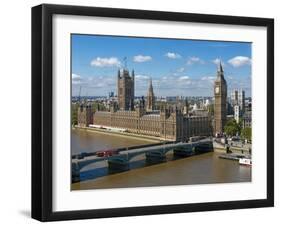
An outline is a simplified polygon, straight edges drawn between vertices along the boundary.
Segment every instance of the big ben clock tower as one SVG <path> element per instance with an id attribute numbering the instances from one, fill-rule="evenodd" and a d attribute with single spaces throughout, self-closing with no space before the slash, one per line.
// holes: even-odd
<path id="1" fill-rule="evenodd" d="M 215 134 L 222 133 L 223 133 L 225 124 L 226 124 L 227 104 L 227 84 L 225 79 L 224 78 L 224 72 L 222 67 L 221 62 L 220 62 L 217 73 L 217 77 L 214 84 L 214 94 L 215 98 L 214 111 L 214 130 Z"/>

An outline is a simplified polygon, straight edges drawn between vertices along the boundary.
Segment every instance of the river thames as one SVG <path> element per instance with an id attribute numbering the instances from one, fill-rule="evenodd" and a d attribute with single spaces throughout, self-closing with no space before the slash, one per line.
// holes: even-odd
<path id="1" fill-rule="evenodd" d="M 211 152 L 184 158 L 174 158 L 172 151 L 167 153 L 167 161 L 163 163 L 153 164 L 146 162 L 144 154 L 134 158 L 130 164 L 130 170 L 122 172 L 110 172 L 107 167 L 107 163 L 104 161 L 92 164 L 87 166 L 81 170 L 80 177 L 81 181 L 72 184 L 72 190 L 91 189 L 114 188 L 137 187 L 156 186 L 179 185 L 222 183 L 247 182 L 251 182 L 251 167 L 241 165 L 236 161 L 222 159 L 218 158 L 219 153 Z M 160 142 L 156 140 L 152 140 L 97 132 L 93 131 L 85 131 L 73 128 L 71 136 L 72 154 L 78 154 L 82 152 L 94 152 L 114 148 L 121 148 Z"/>

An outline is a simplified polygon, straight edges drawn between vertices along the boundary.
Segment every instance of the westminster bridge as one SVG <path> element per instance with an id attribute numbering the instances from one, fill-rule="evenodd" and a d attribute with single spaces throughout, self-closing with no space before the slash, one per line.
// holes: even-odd
<path id="1" fill-rule="evenodd" d="M 197 154 L 199 153 L 213 151 L 213 143 L 211 138 L 206 138 L 201 140 L 193 142 L 183 142 L 163 144 L 159 144 L 151 146 L 145 147 L 136 147 L 133 149 L 120 151 L 119 153 L 111 156 L 106 156 L 100 157 L 96 155 L 83 156 L 83 155 L 76 158 L 74 156 L 72 159 L 72 181 L 76 182 L 80 180 L 80 171 L 88 165 L 98 162 L 105 161 L 109 169 L 114 170 L 118 169 L 126 170 L 130 170 L 130 163 L 137 156 L 145 154 L 146 161 L 151 162 L 162 162 L 166 160 L 166 154 L 172 151 L 175 156 L 181 156 L 185 157 Z"/>

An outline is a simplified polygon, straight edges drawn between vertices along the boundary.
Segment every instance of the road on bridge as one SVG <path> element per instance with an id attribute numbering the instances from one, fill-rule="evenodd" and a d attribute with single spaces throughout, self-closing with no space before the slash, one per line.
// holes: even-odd
<path id="1" fill-rule="evenodd" d="M 150 147 L 146 147 L 133 149 L 122 151 L 120 151 L 118 155 L 116 155 L 108 157 L 88 156 L 83 158 L 84 159 L 72 159 L 72 164 L 73 164 L 77 165 L 78 163 L 80 169 L 85 166 L 92 163 L 100 161 L 108 160 L 112 158 L 115 158 L 119 156 L 129 155 L 133 156 L 137 154 L 141 154 L 143 153 L 156 151 L 165 149 L 169 150 L 176 147 L 189 146 L 193 146 L 201 143 L 213 141 L 212 140 L 211 138 L 206 138 L 198 141 L 188 143 L 178 142 L 180 143 L 164 144 Z"/>

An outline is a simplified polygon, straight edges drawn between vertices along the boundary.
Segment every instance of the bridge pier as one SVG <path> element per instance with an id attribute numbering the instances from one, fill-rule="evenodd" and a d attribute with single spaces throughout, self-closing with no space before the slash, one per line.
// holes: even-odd
<path id="1" fill-rule="evenodd" d="M 161 151 L 151 151 L 149 152 L 148 152 L 144 155 L 146 155 L 146 162 L 148 163 L 152 163 L 165 162 L 166 160 L 166 153 Z"/>
<path id="2" fill-rule="evenodd" d="M 201 143 L 193 147 L 193 149 L 195 153 L 196 154 L 200 154 L 210 152 L 214 150 L 213 145 L 213 143 L 211 142 L 207 142 L 205 143 Z"/>
<path id="3" fill-rule="evenodd" d="M 179 157 L 186 157 L 191 156 L 195 154 L 194 149 L 194 147 L 193 149 L 190 145 L 189 147 L 178 147 L 173 149 L 173 152 L 174 156 Z"/>
<path id="4" fill-rule="evenodd" d="M 74 162 L 72 164 L 72 183 L 79 182 L 80 180 L 80 167 L 78 163 Z"/>
<path id="5" fill-rule="evenodd" d="M 112 157 L 108 159 L 108 167 L 109 171 L 125 171 L 130 169 L 129 160 L 127 155 L 125 156 L 120 156 Z"/>

